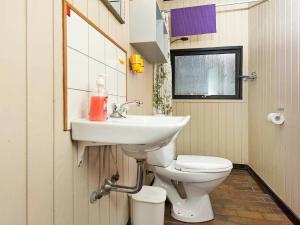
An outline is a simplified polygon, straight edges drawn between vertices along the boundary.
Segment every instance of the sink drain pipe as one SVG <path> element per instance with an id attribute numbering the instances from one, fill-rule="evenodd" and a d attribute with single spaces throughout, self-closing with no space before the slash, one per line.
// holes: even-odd
<path id="1" fill-rule="evenodd" d="M 104 183 L 99 191 L 96 191 L 91 194 L 90 198 L 90 202 L 93 203 L 104 196 L 109 194 L 111 191 L 118 192 L 126 193 L 130 194 L 134 194 L 140 191 L 143 185 L 144 169 L 145 159 L 138 159 L 136 160 L 137 166 L 137 174 L 136 185 L 132 187 L 128 186 L 118 185 L 111 181 L 112 180 L 105 179 L 105 183 Z"/>

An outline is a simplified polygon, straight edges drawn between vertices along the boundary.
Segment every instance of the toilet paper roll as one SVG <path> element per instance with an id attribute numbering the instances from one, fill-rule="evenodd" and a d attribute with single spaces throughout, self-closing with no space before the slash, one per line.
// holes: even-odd
<path id="1" fill-rule="evenodd" d="M 277 125 L 281 125 L 283 124 L 285 120 L 284 116 L 280 113 L 269 113 L 268 116 L 268 120 L 273 123 Z"/>

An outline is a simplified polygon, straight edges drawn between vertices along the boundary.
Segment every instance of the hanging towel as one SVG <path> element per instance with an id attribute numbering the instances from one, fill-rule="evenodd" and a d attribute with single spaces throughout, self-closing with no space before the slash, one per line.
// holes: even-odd
<path id="1" fill-rule="evenodd" d="M 171 11 L 171 21 L 172 37 L 181 36 L 185 36 L 203 34 L 212 33 L 216 33 L 216 4 L 207 5 L 192 7 L 173 9 Z"/>

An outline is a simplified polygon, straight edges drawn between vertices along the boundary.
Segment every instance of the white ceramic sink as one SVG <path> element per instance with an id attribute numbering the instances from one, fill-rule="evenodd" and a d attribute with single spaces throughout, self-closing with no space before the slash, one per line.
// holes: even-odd
<path id="1" fill-rule="evenodd" d="M 72 140 L 78 141 L 79 147 L 83 144 L 83 149 L 85 146 L 102 145 L 113 145 L 117 144 L 121 146 L 124 152 L 128 155 L 135 158 L 146 158 L 146 152 L 156 150 L 168 144 L 175 135 L 188 123 L 190 116 L 181 117 L 165 116 L 129 116 L 126 118 L 110 118 L 106 121 L 102 122 L 95 122 L 84 119 L 75 120 L 71 122 L 72 130 Z"/>

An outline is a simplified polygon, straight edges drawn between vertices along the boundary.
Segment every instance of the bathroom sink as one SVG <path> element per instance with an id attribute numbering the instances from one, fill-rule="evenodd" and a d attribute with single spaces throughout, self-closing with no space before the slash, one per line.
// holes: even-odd
<path id="1" fill-rule="evenodd" d="M 188 121 L 190 117 L 175 117 L 153 116 L 129 116 L 126 118 L 110 118 L 104 122 L 96 122 L 85 119 L 81 119 L 72 121 L 72 136 L 73 140 L 82 141 L 88 141 L 106 144 L 143 144 L 141 145 L 157 143 L 174 136 Z"/>
<path id="2" fill-rule="evenodd" d="M 78 143 L 79 150 L 84 152 L 84 148 L 88 146 L 105 145 L 121 145 L 122 150 L 129 156 L 136 158 L 146 158 L 146 152 L 156 150 L 168 144 L 175 135 L 188 123 L 190 116 L 181 117 L 165 116 L 127 116 L 127 118 L 110 118 L 106 121 L 102 122 L 96 122 L 85 119 L 79 119 L 71 122 L 72 130 L 72 139 L 79 142 Z"/>

